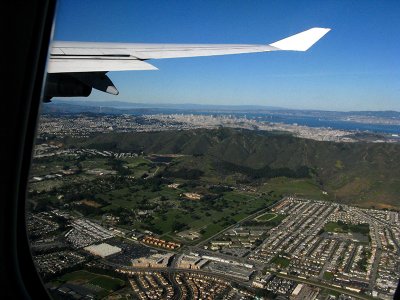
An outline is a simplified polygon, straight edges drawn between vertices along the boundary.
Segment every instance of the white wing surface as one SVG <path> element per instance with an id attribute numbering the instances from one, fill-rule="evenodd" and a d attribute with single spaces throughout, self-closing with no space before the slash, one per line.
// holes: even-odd
<path id="1" fill-rule="evenodd" d="M 300 51 L 305 51 L 309 48 L 327 33 L 331 29 L 325 28 L 311 28 L 311 29 L 289 37 L 269 45 L 214 44 L 147 44 L 113 43 L 69 42 L 56 41 L 52 43 L 50 51 L 50 58 L 48 66 L 48 73 L 67 73 L 90 72 L 99 72 L 133 70 L 154 70 L 158 69 L 144 60 L 156 59 L 175 58 L 206 56 L 237 54 L 285 50 Z"/>
<path id="2" fill-rule="evenodd" d="M 110 71 L 145 70 L 158 70 L 146 61 L 153 59 L 160 59 L 237 54 L 276 51 L 306 51 L 329 31 L 329 28 L 312 28 L 305 31 L 268 45 L 216 44 L 144 44 L 122 43 L 75 42 L 55 41 L 51 44 L 49 62 L 47 68 L 48 74 L 43 98 L 45 102 L 49 102 L 53 97 L 85 97 L 89 96 L 93 88 L 116 96 L 119 92 L 106 73 Z"/>

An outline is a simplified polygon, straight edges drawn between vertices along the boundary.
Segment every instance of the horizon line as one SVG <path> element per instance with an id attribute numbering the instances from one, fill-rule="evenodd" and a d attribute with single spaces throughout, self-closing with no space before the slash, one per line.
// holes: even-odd
<path id="1" fill-rule="evenodd" d="M 329 109 L 307 108 L 290 108 L 270 105 L 254 104 L 205 104 L 185 102 L 186 103 L 164 103 L 132 102 L 117 100 L 118 101 L 108 100 L 98 100 L 72 99 L 66 100 L 57 98 L 52 100 L 49 104 L 57 102 L 63 102 L 69 104 L 68 102 L 81 102 L 90 103 L 103 102 L 111 105 L 112 106 L 108 105 L 104 107 L 116 108 L 120 108 L 112 105 L 111 101 L 112 102 L 131 105 L 142 105 L 155 106 L 154 109 L 157 106 L 182 106 L 186 105 L 201 106 L 208 106 L 236 107 L 262 107 L 268 110 L 282 110 L 305 111 L 311 111 L 334 112 L 344 112 L 342 113 L 351 112 L 393 112 L 400 113 L 400 110 L 391 109 L 385 110 L 335 110 Z M 96 104 L 91 106 L 97 106 Z"/>

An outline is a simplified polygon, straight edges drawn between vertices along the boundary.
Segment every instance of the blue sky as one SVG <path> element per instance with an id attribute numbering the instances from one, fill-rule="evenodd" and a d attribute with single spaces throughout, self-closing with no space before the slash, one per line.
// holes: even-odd
<path id="1" fill-rule="evenodd" d="M 289 51 L 208 57 L 156 60 L 149 61 L 160 70 L 151 71 L 110 72 L 109 76 L 120 91 L 120 95 L 114 96 L 94 91 L 88 99 L 154 103 L 191 103 L 214 104 L 249 104 L 308 109 L 343 110 L 400 110 L 400 0 L 379 0 L 252 1 L 89 1 L 60 0 L 58 7 L 54 36 L 55 40 L 148 43 L 270 43 L 312 27 L 329 27 L 333 30 L 306 52 L 293 52 Z"/>

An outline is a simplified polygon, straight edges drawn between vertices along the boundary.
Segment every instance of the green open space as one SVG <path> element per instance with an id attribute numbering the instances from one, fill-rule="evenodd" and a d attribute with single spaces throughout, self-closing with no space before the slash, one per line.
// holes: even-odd
<path id="1" fill-rule="evenodd" d="M 84 270 L 81 270 L 69 273 L 68 273 L 59 278 L 59 280 L 66 282 L 69 281 L 84 281 L 84 282 L 88 281 L 97 277 L 98 275 Z"/>
<path id="2" fill-rule="evenodd" d="M 135 162 L 127 164 L 126 166 L 134 177 L 139 178 L 146 176 L 151 176 L 157 171 L 157 167 L 150 163 L 150 162 L 143 159 L 139 159 L 139 161 L 140 162 Z"/>
<path id="3" fill-rule="evenodd" d="M 140 166 L 147 165 L 151 163 L 151 161 L 141 156 L 132 158 L 127 158 L 121 159 L 127 163 L 126 165 L 128 168 L 132 168 L 132 169 L 136 168 Z"/>
<path id="4" fill-rule="evenodd" d="M 124 286 L 126 284 L 123 280 L 109 276 L 105 275 L 98 274 L 86 271 L 87 270 L 80 270 L 75 272 L 67 273 L 56 280 L 60 283 L 71 283 L 81 285 L 91 284 L 100 287 L 100 288 L 109 292 L 114 291 Z"/>
<path id="5" fill-rule="evenodd" d="M 180 179 L 172 181 L 181 183 L 182 187 L 176 189 L 169 187 L 167 183 L 163 183 L 157 178 L 132 182 L 129 187 L 109 191 L 105 193 L 95 195 L 110 204 L 101 209 L 105 212 L 119 212 L 122 208 L 128 213 L 143 211 L 151 211 L 143 218 L 122 224 L 125 228 L 132 227 L 138 229 L 151 231 L 163 235 L 173 236 L 180 231 L 188 229 L 195 229 L 202 234 L 202 239 L 212 235 L 220 230 L 237 222 L 270 204 L 271 200 L 266 197 L 256 196 L 252 193 L 227 190 L 218 194 L 209 192 L 204 181 L 197 181 Z M 182 196 L 183 193 L 195 191 L 203 195 L 202 200 L 191 200 Z"/>
<path id="6" fill-rule="evenodd" d="M 103 276 L 99 276 L 90 280 L 89 283 L 100 287 L 109 291 L 113 291 L 118 289 L 124 286 L 125 282 L 119 279 L 107 276 L 101 275 Z"/>
<path id="7" fill-rule="evenodd" d="M 315 179 L 311 178 L 301 178 L 297 179 L 284 177 L 278 177 L 267 180 L 260 189 L 260 192 L 270 193 L 269 194 L 282 196 L 289 195 L 296 195 L 300 197 L 308 198 L 313 199 L 320 199 L 331 200 L 330 196 L 323 193 L 323 191 L 319 185 L 315 181 Z"/>
<path id="8" fill-rule="evenodd" d="M 95 157 L 97 158 L 91 158 L 81 161 L 82 168 L 86 170 L 95 169 L 102 169 L 111 170 L 111 168 L 109 164 L 107 164 L 108 159 L 106 158 L 99 158 Z"/>
<path id="9" fill-rule="evenodd" d="M 185 229 L 197 229 L 202 235 L 202 239 L 212 236 L 222 229 L 235 223 L 265 206 L 269 203 L 263 199 L 247 195 L 234 192 L 229 192 L 214 202 L 208 204 L 207 200 L 203 201 L 193 201 L 183 200 L 184 202 L 178 203 L 176 209 L 169 209 L 165 212 L 157 213 L 154 219 L 154 227 L 163 233 L 174 233 L 173 227 L 174 223 L 179 222 L 185 225 Z"/>
<path id="10" fill-rule="evenodd" d="M 56 192 L 45 195 L 35 195 L 35 201 L 43 201 L 47 203 L 51 199 L 53 205 L 63 205 L 63 203 L 72 203 L 71 209 L 73 214 L 77 213 L 100 220 L 102 214 L 110 213 L 119 217 L 118 226 L 127 229 L 149 230 L 169 238 L 178 238 L 176 234 L 184 230 L 193 229 L 201 233 L 201 238 L 197 242 L 207 238 L 271 204 L 278 197 L 253 191 L 237 190 L 230 188 L 226 181 L 222 180 L 211 161 L 202 157 L 188 156 L 182 156 L 174 158 L 169 165 L 155 163 L 142 156 L 122 159 L 84 156 L 80 158 L 81 172 L 62 179 L 36 183 L 35 189 L 39 190 L 38 185 L 49 185 L 46 190 Z M 87 170 L 117 170 L 117 175 L 107 174 L 103 175 L 87 174 Z M 183 193 L 198 193 L 203 197 L 199 200 L 192 200 L 185 197 Z M 178 188 L 168 187 L 172 183 L 180 183 Z M 57 158 L 59 168 L 65 162 Z M 88 207 L 87 203 L 95 203 L 96 206 Z M 227 181 L 233 184 L 234 176 Z M 280 216 L 276 216 L 277 221 L 280 222 Z"/>
<path id="11" fill-rule="evenodd" d="M 331 272 L 326 271 L 325 273 L 324 271 L 323 277 L 324 279 L 329 281 L 333 280 L 334 276 L 335 275 Z"/>
<path id="12" fill-rule="evenodd" d="M 265 213 L 255 219 L 262 221 L 268 221 L 272 220 L 272 219 L 277 217 L 278 215 L 274 213 Z"/>
<path id="13" fill-rule="evenodd" d="M 273 263 L 281 267 L 281 268 L 285 268 L 289 266 L 290 262 L 290 260 L 288 259 L 277 255 L 277 256 L 274 257 L 271 261 L 271 263 Z"/>
<path id="14" fill-rule="evenodd" d="M 324 227 L 324 231 L 328 232 L 339 233 L 359 233 L 364 235 L 368 235 L 369 233 L 369 226 L 367 223 L 357 224 L 349 224 L 342 222 L 344 221 L 339 221 L 337 222 L 330 222 L 326 223 Z"/>
<path id="15" fill-rule="evenodd" d="M 256 218 L 251 222 L 254 223 L 259 223 L 265 226 L 277 227 L 275 226 L 277 226 L 288 216 L 283 214 L 267 213 Z"/>
<path id="16" fill-rule="evenodd" d="M 33 161 L 31 172 L 34 176 L 42 176 L 55 173 L 59 173 L 63 170 L 76 167 L 79 162 L 76 159 L 76 157 L 64 155 L 60 156 L 54 156 L 38 158 L 34 158 Z"/>
<path id="17" fill-rule="evenodd" d="M 48 194 L 34 195 L 31 206 L 50 204 L 64 208 L 65 202 L 73 215 L 83 215 L 101 221 L 104 214 L 111 214 L 120 218 L 112 225 L 127 229 L 148 230 L 161 235 L 169 239 L 179 239 L 177 235 L 181 231 L 191 229 L 195 230 L 201 234 L 200 239 L 195 241 L 184 241 L 188 243 L 196 243 L 213 235 L 271 204 L 279 196 L 256 191 L 252 189 L 234 189 L 237 178 L 233 175 L 226 179 L 215 166 L 215 162 L 208 157 L 188 155 L 175 157 L 167 164 L 155 162 L 145 156 L 123 158 L 101 157 L 85 155 L 79 158 L 79 173 L 54 180 L 34 184 L 34 190 L 47 190 Z M 76 163 L 68 158 L 46 159 L 45 164 L 59 169 L 76 167 Z M 201 200 L 192 200 L 184 196 L 184 193 L 197 193 L 201 195 Z M 91 170 L 113 170 L 116 174 L 105 173 L 101 175 L 87 172 Z M 168 187 L 172 183 L 179 183 L 179 187 Z M 281 217 L 277 216 L 275 221 L 280 222 Z"/>

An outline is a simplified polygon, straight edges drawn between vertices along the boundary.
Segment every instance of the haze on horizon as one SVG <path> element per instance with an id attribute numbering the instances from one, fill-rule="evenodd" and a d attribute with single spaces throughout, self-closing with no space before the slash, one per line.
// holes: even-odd
<path id="1" fill-rule="evenodd" d="M 106 100 L 161 104 L 174 103 L 179 104 L 258 105 L 298 109 L 312 109 L 341 111 L 380 110 L 400 110 L 400 60 L 399 56 L 400 42 L 396 37 L 400 35 L 400 21 L 397 17 L 400 12 L 400 2 L 394 0 L 381 2 L 369 0 L 363 1 L 305 1 L 300 3 L 292 1 L 244 2 L 234 1 L 205 1 L 162 3 L 150 1 L 124 1 L 100 3 L 96 1 L 63 1 L 59 3 L 54 36 L 54 40 L 120 42 L 167 43 L 269 43 L 315 26 L 333 28 L 326 36 L 306 52 L 264 53 L 194 58 L 157 60 L 151 61 L 159 70 L 153 71 L 109 72 L 109 77 L 113 80 L 120 92 L 118 97 L 94 91 L 90 97 L 80 99 L 92 101 Z"/>

